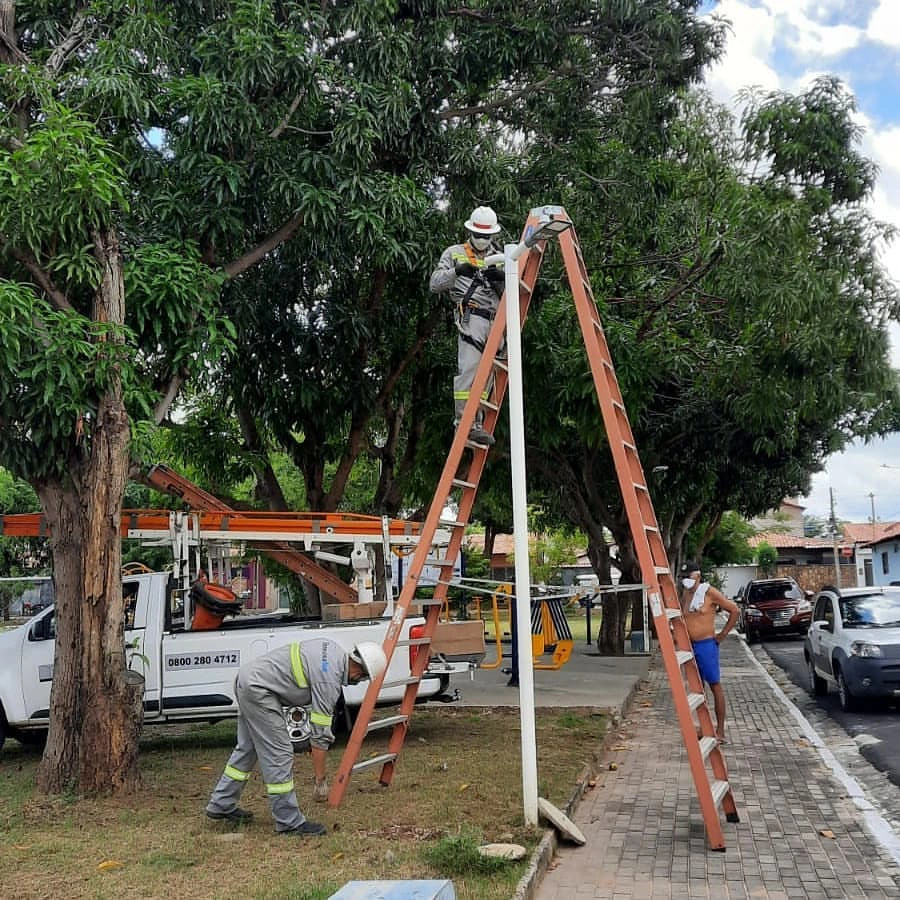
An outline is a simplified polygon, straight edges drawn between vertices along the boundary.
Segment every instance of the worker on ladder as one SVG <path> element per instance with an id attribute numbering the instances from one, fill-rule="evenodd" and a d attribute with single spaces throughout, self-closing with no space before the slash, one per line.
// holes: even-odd
<path id="1" fill-rule="evenodd" d="M 236 745 L 206 807 L 206 815 L 212 819 L 240 823 L 250 821 L 253 814 L 237 805 L 255 762 L 259 761 L 277 833 L 304 836 L 320 836 L 328 831 L 324 825 L 306 819 L 298 806 L 293 779 L 294 749 L 284 720 L 284 709 L 292 706 L 309 707 L 310 742 L 315 781 L 314 800 L 327 800 L 326 753 L 333 741 L 332 719 L 344 685 L 378 677 L 388 666 L 382 646 L 373 642 L 360 642 L 348 653 L 335 642 L 322 638 L 283 645 L 251 660 L 241 667 L 236 682 L 236 692 L 239 708 Z"/>
<path id="2" fill-rule="evenodd" d="M 455 320 L 458 331 L 458 367 L 454 382 L 455 428 L 460 421 L 504 288 L 505 275 L 502 266 L 487 266 L 484 258 L 497 251 L 492 242 L 501 229 L 496 214 L 490 207 L 478 206 L 464 224 L 469 236 L 464 243 L 451 245 L 443 253 L 430 279 L 431 292 L 440 293 L 449 291 L 455 304 Z M 479 410 L 468 438 L 474 443 L 489 446 L 494 443 L 494 437 L 483 429 L 483 410 Z M 493 386 L 492 378 L 486 387 L 483 399 L 487 399 Z"/>

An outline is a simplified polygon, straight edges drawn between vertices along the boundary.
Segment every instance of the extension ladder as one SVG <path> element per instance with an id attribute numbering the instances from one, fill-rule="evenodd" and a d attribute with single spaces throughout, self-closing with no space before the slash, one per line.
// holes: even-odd
<path id="1" fill-rule="evenodd" d="M 558 236 L 628 519 L 670 687 L 711 849 L 726 849 L 718 811 L 721 806 L 729 823 L 738 821 L 738 814 L 701 678 L 695 661 L 671 570 L 574 227 Z M 444 468 L 382 648 L 389 661 L 398 645 L 419 644 L 399 714 L 373 720 L 376 700 L 385 674 L 371 682 L 332 785 L 328 804 L 338 806 L 354 772 L 380 766 L 380 784 L 389 785 L 405 739 L 419 683 L 428 661 L 431 641 L 450 583 L 449 579 L 475 499 L 489 448 L 467 440 L 480 406 L 484 414 L 484 430 L 493 434 L 508 381 L 508 369 L 498 353 L 505 330 L 506 296 L 501 301 Z M 520 321 L 524 325 L 547 242 L 541 240 L 519 258 Z M 452 532 L 444 559 L 428 559 L 428 553 L 439 519 L 453 491 L 459 492 L 457 521 L 439 523 Z M 426 564 L 440 566 L 448 575 L 439 580 L 431 600 L 414 600 L 418 580 Z M 414 602 L 426 608 L 424 634 L 407 642 L 398 641 L 402 625 Z M 387 752 L 358 762 L 365 735 L 386 727 L 391 729 Z M 532 209 L 522 235 L 531 235 L 547 217 L 569 221 L 561 206 Z M 459 474 L 465 450 L 472 452 L 465 474 Z M 489 399 L 483 400 L 492 376 L 495 385 Z"/>

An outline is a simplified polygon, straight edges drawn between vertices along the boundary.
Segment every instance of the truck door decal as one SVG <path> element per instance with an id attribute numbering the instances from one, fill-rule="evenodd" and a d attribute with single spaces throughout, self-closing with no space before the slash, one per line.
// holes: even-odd
<path id="1" fill-rule="evenodd" d="M 165 654 L 165 671 L 178 671 L 187 669 L 228 668 L 238 668 L 240 664 L 240 650 L 235 649 L 201 653 L 188 652 Z"/>

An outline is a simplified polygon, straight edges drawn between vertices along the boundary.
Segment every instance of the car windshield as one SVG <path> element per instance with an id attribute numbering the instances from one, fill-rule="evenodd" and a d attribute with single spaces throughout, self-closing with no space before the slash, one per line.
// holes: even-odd
<path id="1" fill-rule="evenodd" d="M 841 598 L 840 603 L 841 613 L 845 626 L 855 628 L 873 628 L 895 626 L 900 626 L 900 594 L 886 594 L 879 593 Z"/>
<path id="2" fill-rule="evenodd" d="M 775 582 L 771 583 L 752 585 L 748 592 L 747 600 L 751 603 L 792 600 L 799 600 L 801 596 L 799 589 L 790 582 Z"/>

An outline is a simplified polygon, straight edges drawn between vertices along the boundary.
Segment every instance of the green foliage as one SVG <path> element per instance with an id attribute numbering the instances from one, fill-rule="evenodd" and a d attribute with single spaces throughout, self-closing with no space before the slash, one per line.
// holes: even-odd
<path id="1" fill-rule="evenodd" d="M 766 542 L 762 542 L 757 546 L 756 553 L 757 564 L 762 568 L 767 578 L 771 576 L 775 569 L 778 555 L 777 550 Z"/>
<path id="2" fill-rule="evenodd" d="M 749 539 L 754 533 L 754 528 L 738 514 L 727 510 L 722 516 L 718 526 L 704 549 L 704 555 L 713 565 L 738 564 L 745 564 L 751 562 L 754 557 L 754 550 L 749 544 Z"/>

